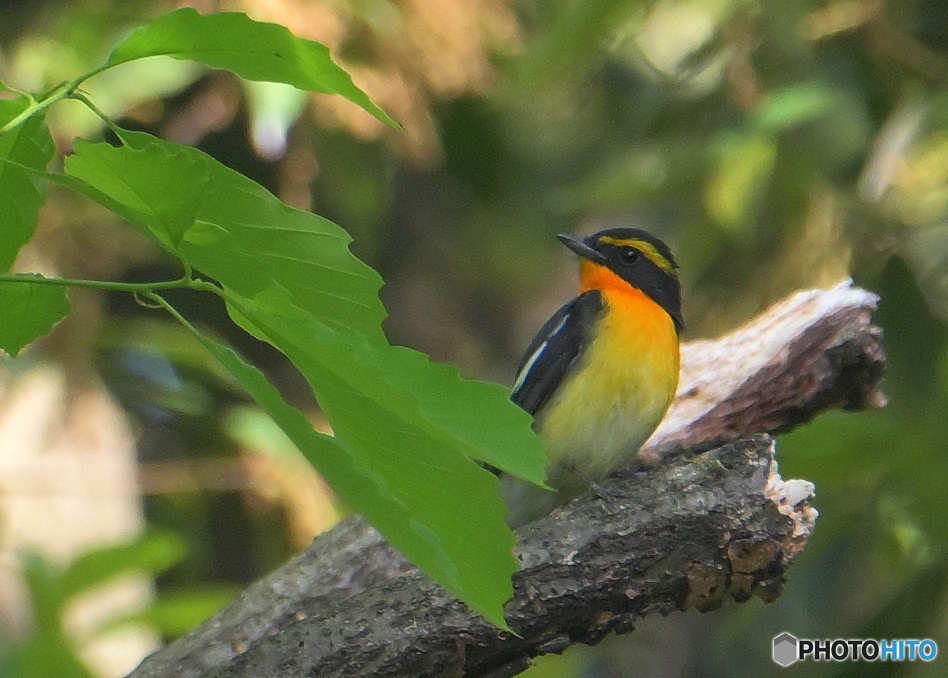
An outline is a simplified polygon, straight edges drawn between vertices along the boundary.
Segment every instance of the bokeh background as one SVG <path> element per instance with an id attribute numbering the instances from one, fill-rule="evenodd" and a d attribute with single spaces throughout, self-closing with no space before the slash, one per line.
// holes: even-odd
<path id="1" fill-rule="evenodd" d="M 760 676 L 783 671 L 770 661 L 771 636 L 785 630 L 801 637 L 933 638 L 948 653 L 948 7 L 938 0 L 238 0 L 190 3 L 202 11 L 239 10 L 322 42 L 403 129 L 389 129 L 340 99 L 258 84 L 164 58 L 118 68 L 88 82 L 87 95 L 124 125 L 195 145 L 266 186 L 288 203 L 329 217 L 354 235 L 353 251 L 384 275 L 389 338 L 460 366 L 465 375 L 509 383 L 520 352 L 543 320 L 575 290 L 573 261 L 551 236 L 621 223 L 646 227 L 671 244 L 681 264 L 688 339 L 719 335 L 795 289 L 830 285 L 848 276 L 881 296 L 876 321 L 886 333 L 888 408 L 868 413 L 828 413 L 777 442 L 782 473 L 815 481 L 820 518 L 812 542 L 791 570 L 783 596 L 770 606 L 756 600 L 704 615 L 692 612 L 645 620 L 629 635 L 539 661 L 528 676 Z M 345 512 L 245 396 L 172 321 L 126 297 L 74 290 L 74 314 L 17 360 L 0 360 L 0 672 L 13 676 L 119 676 L 148 651 L 199 622 L 246 584 L 278 565 Z M 0 81 L 39 91 L 97 65 L 129 27 L 185 3 L 156 0 L 27 0 L 0 8 Z M 133 281 L 169 279 L 178 273 L 153 245 L 100 209 L 51 186 L 36 238 L 21 255 L 16 268 L 64 276 Z M 320 426 L 325 426 L 300 379 L 276 354 L 228 329 L 222 310 L 182 293 L 175 301 L 196 321 L 239 346 Z M 945 675 L 941 656 L 931 664 L 811 664 L 786 670 L 801 675 Z M 67 101 L 48 116 L 62 158 L 76 136 L 102 138 L 101 124 L 79 105 Z"/>

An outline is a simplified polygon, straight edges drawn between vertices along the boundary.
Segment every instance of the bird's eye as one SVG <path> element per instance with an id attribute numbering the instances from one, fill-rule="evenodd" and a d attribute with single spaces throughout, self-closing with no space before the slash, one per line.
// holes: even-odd
<path id="1" fill-rule="evenodd" d="M 630 247 L 620 251 L 619 256 L 622 263 L 627 264 L 631 264 L 635 262 L 639 259 L 641 253 L 635 248 Z"/>

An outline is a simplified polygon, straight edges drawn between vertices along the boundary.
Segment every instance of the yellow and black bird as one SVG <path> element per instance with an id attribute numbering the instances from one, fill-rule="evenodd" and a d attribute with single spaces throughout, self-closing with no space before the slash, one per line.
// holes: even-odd
<path id="1" fill-rule="evenodd" d="M 511 510 L 510 523 L 514 527 L 541 516 L 627 463 L 658 425 L 670 405 L 677 389 L 680 363 L 679 334 L 683 330 L 677 264 L 667 244 L 641 229 L 621 227 L 603 230 L 584 238 L 561 234 L 556 237 L 580 257 L 580 294 L 560 308 L 542 327 L 524 353 L 511 394 L 512 401 L 534 416 L 534 429 L 544 442 L 548 457 L 548 484 L 557 490 L 553 493 L 506 475 L 502 477 L 502 492 Z"/>

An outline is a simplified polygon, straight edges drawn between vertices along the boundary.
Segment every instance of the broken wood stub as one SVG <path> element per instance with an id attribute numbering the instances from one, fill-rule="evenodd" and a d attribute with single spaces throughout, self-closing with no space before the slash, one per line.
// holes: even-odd
<path id="1" fill-rule="evenodd" d="M 682 372 L 677 397 L 661 425 L 639 454 L 645 463 L 657 463 L 669 454 L 703 449 L 759 433 L 781 433 L 830 408 L 861 409 L 881 407 L 886 402 L 878 386 L 886 364 L 879 329 L 870 323 L 879 297 L 845 281 L 830 289 L 798 292 L 770 308 L 738 329 L 716 340 L 693 341 L 682 345 Z"/>

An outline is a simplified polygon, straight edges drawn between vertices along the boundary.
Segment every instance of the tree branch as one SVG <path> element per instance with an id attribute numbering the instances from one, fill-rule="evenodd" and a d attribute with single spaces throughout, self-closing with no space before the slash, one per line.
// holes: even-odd
<path id="1" fill-rule="evenodd" d="M 813 487 L 805 481 L 783 481 L 777 473 L 772 440 L 765 433 L 782 431 L 833 405 L 856 409 L 883 404 L 877 385 L 884 366 L 878 331 L 869 324 L 876 297 L 845 283 L 831 290 L 798 293 L 721 340 L 683 346 L 682 384 L 675 405 L 641 456 L 643 463 L 611 478 L 599 496 L 586 496 L 517 531 L 521 571 L 514 576 L 515 597 L 506 606 L 507 623 L 522 637 L 499 631 L 418 572 L 359 518 L 349 519 L 315 541 L 309 549 L 251 587 L 224 610 L 181 639 L 147 658 L 132 674 L 133 678 L 320 675 L 429 676 L 512 676 L 525 668 L 534 655 L 561 651 L 574 642 L 595 643 L 611 632 L 630 631 L 635 620 L 655 610 L 663 613 L 686 608 L 712 609 L 728 598 L 743 601 L 755 595 L 769 601 L 779 596 L 785 570 L 812 532 L 816 512 L 808 504 Z"/>
<path id="2" fill-rule="evenodd" d="M 885 365 L 880 330 L 870 324 L 878 299 L 874 294 L 852 286 L 848 280 L 830 289 L 801 291 L 776 304 L 746 324 L 719 339 L 690 342 L 682 346 L 682 368 L 678 394 L 664 421 L 639 454 L 643 461 L 653 462 L 675 451 L 702 449 L 759 433 L 780 433 L 807 421 L 823 410 L 836 407 L 852 410 L 883 407 L 886 401 L 878 387 Z"/>

